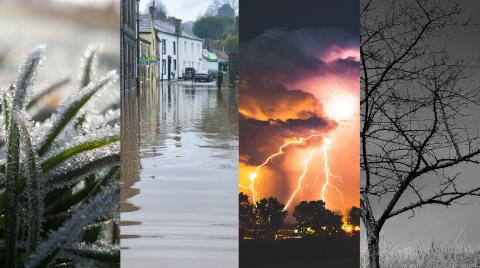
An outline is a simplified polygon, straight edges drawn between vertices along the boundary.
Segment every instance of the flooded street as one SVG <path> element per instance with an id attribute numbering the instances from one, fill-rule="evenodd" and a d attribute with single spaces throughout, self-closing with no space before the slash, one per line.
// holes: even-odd
<path id="1" fill-rule="evenodd" d="M 162 83 L 158 86 L 150 85 L 143 86 L 139 93 L 127 91 L 122 94 L 122 180 L 121 221 L 122 247 L 121 262 L 123 267 L 152 267 L 176 268 L 185 267 L 238 267 L 238 187 L 237 174 L 238 152 L 238 122 L 237 91 L 225 89 L 219 92 L 214 85 L 203 85 L 199 83 L 195 87 L 187 83 L 176 82 L 175 84 Z"/>

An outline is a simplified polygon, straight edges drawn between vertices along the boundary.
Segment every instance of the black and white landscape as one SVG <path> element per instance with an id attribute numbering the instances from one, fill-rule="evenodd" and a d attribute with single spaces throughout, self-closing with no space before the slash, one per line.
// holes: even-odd
<path id="1" fill-rule="evenodd" d="M 480 49 L 480 1 L 455 1 L 393 0 L 387 1 L 361 0 L 361 188 L 362 230 L 362 267 L 479 267 L 480 263 L 480 164 L 480 138 L 478 130 L 480 125 Z"/>

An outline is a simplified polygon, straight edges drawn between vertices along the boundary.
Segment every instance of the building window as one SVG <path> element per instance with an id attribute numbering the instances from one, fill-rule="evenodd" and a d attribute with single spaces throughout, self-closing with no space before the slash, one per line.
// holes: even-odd
<path id="1" fill-rule="evenodd" d="M 166 61 L 164 58 L 162 61 L 162 74 L 166 74 Z"/>
<path id="2" fill-rule="evenodd" d="M 166 40 L 164 39 L 162 39 L 162 54 L 166 54 Z"/>
<path id="3" fill-rule="evenodd" d="M 177 42 L 173 41 L 173 55 L 176 55 L 176 43 Z"/>
<path id="4" fill-rule="evenodd" d="M 177 65 L 176 67 L 177 63 L 175 59 L 173 61 L 173 68 L 175 72 L 177 69 Z"/>
<path id="5" fill-rule="evenodd" d="M 199 56 L 201 53 L 200 44 L 197 44 L 197 52 Z"/>
<path id="6" fill-rule="evenodd" d="M 188 42 L 184 41 L 184 50 L 185 56 L 187 53 L 187 43 Z"/>
<path id="7" fill-rule="evenodd" d="M 193 56 L 194 53 L 194 45 L 192 41 L 191 46 L 191 52 Z"/>

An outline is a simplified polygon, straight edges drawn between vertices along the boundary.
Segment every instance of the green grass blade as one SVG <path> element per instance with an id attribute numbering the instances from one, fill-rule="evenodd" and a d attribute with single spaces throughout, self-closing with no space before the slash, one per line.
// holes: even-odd
<path id="1" fill-rule="evenodd" d="M 43 200 L 44 190 L 42 186 L 42 181 L 38 178 L 37 169 L 37 158 L 35 150 L 33 148 L 30 133 L 26 124 L 25 121 L 19 120 L 21 139 L 22 145 L 21 147 L 24 152 L 25 158 L 25 175 L 27 182 L 27 196 L 28 208 L 27 213 L 28 221 L 28 235 L 27 252 L 30 253 L 34 251 L 39 241 L 41 228 L 41 220 L 43 213 Z"/>
<path id="2" fill-rule="evenodd" d="M 120 170 L 119 166 L 115 166 L 99 181 L 92 190 L 92 191 L 88 193 L 86 199 L 89 199 L 93 197 L 101 191 L 102 187 L 115 182 L 115 180 L 118 184 L 120 177 Z"/>
<path id="3" fill-rule="evenodd" d="M 5 234 L 6 254 L 5 267 L 10 268 L 16 268 L 17 252 L 17 183 L 19 176 L 19 165 L 20 135 L 18 127 L 18 123 L 16 117 L 11 115 L 10 118 L 10 124 L 8 136 L 7 155 L 6 177 L 7 176 L 5 195 L 6 193 L 6 211 Z"/>
<path id="4" fill-rule="evenodd" d="M 22 110 L 27 95 L 27 91 L 31 86 L 35 77 L 36 72 L 39 66 L 44 59 L 45 55 L 45 46 L 37 46 L 26 58 L 22 66 L 21 65 L 19 76 L 16 85 L 15 93 L 12 105 L 14 109 Z"/>
<path id="5" fill-rule="evenodd" d="M 45 47 L 37 47 L 25 58 L 16 81 L 8 90 L 4 87 L 0 88 L 1 108 L 0 114 L 4 119 L 4 137 L 0 141 L 4 156 L 0 168 L 0 267 L 12 268 L 25 267 L 74 267 L 84 265 L 98 265 L 102 267 L 119 267 L 119 248 L 111 245 L 119 245 L 119 240 L 105 238 L 106 233 L 112 231 L 118 222 L 120 154 L 119 125 L 109 125 L 110 118 L 118 114 L 98 115 L 91 120 L 88 114 L 92 99 L 97 93 L 115 82 L 118 76 L 115 72 L 109 72 L 99 79 L 93 78 L 97 52 L 90 47 L 85 53 L 79 80 L 75 87 L 74 95 L 63 102 L 45 124 L 31 125 L 32 120 L 26 112 L 28 108 L 34 107 L 43 97 L 68 83 L 68 79 L 58 82 L 30 99 L 29 95 L 39 67 L 44 59 Z"/>
<path id="6" fill-rule="evenodd" d="M 49 231 L 56 230 L 60 227 L 72 216 L 72 212 L 61 212 L 61 213 L 49 215 L 44 216 L 44 222 L 43 226 L 45 231 Z"/>
<path id="7" fill-rule="evenodd" d="M 95 93 L 113 83 L 118 77 L 116 72 L 112 71 L 107 74 L 96 83 L 90 83 L 85 89 L 69 98 L 63 108 L 57 114 L 56 120 L 54 120 L 53 126 L 47 134 L 44 140 L 42 141 L 38 151 L 39 155 L 42 156 L 47 152 L 57 136 L 58 136 L 67 125 L 69 123 L 74 119 L 79 111 L 91 98 Z"/>
<path id="8" fill-rule="evenodd" d="M 9 126 L 10 113 L 10 109 L 7 95 L 6 92 L 3 96 L 3 109 L 5 124 L 7 130 Z"/>
<path id="9" fill-rule="evenodd" d="M 106 137 L 96 140 L 90 140 L 86 142 L 77 145 L 65 150 L 50 158 L 44 161 L 41 165 L 44 172 L 48 171 L 55 167 L 59 165 L 66 160 L 77 154 L 87 151 L 96 149 L 113 143 L 119 141 L 119 136 L 109 136 L 111 137 Z"/>
<path id="10" fill-rule="evenodd" d="M 68 185 L 73 185 L 80 181 L 84 177 L 88 175 L 96 172 L 104 168 L 111 167 L 119 165 L 120 157 L 119 153 L 114 153 L 112 154 L 108 154 L 101 157 L 95 159 L 78 167 L 61 174 L 55 175 L 47 180 L 47 183 L 51 186 L 51 190 L 64 187 Z"/>
<path id="11" fill-rule="evenodd" d="M 5 213 L 6 213 L 7 201 L 8 196 L 6 191 L 0 193 L 0 214 Z M 26 186 L 26 181 L 24 177 L 21 177 L 17 179 L 16 192 L 17 196 L 21 194 L 25 188 Z"/>
<path id="12" fill-rule="evenodd" d="M 0 230 L 4 230 L 3 229 L 5 226 L 5 215 L 0 215 Z"/>
<path id="13" fill-rule="evenodd" d="M 111 263 L 120 263 L 120 250 L 118 246 L 111 246 L 95 243 L 96 244 L 84 243 L 75 243 L 70 247 L 65 250 L 67 251 L 76 254 L 76 255 L 90 259 L 94 259 L 99 261 Z"/>
<path id="14" fill-rule="evenodd" d="M 45 214 L 48 215 L 60 212 L 66 210 L 84 200 L 87 200 L 91 197 L 95 195 L 100 191 L 102 187 L 114 181 L 119 179 L 119 167 L 114 167 L 103 177 L 95 183 L 88 184 L 82 189 L 76 192 L 66 192 L 63 196 L 59 198 L 49 205 L 45 211 Z"/>
<path id="15" fill-rule="evenodd" d="M 91 83 L 92 78 L 93 74 L 94 64 L 96 53 L 96 49 L 94 46 L 90 46 L 85 52 L 83 59 L 82 66 L 80 81 L 79 85 L 79 89 L 82 89 Z"/>
<path id="16" fill-rule="evenodd" d="M 73 268 L 76 266 L 73 263 L 69 262 L 65 262 L 63 263 L 58 264 L 54 264 L 50 267 L 53 268 Z"/>
<path id="17" fill-rule="evenodd" d="M 109 227 L 109 226 L 113 224 L 113 220 L 109 219 L 105 221 L 99 221 L 91 224 L 85 227 L 84 230 L 82 241 L 86 243 L 94 243 L 98 241 L 100 234 L 101 236 L 102 231 Z"/>
<path id="18" fill-rule="evenodd" d="M 102 187 L 114 181 L 119 179 L 119 166 L 113 168 L 104 176 L 99 180 L 92 184 L 88 184 L 82 189 L 76 192 L 68 192 L 48 206 L 45 212 L 46 215 L 50 215 L 56 213 L 67 210 L 71 207 L 75 205 L 84 200 L 88 200 L 90 198 L 94 196 L 100 191 Z"/>
<path id="19" fill-rule="evenodd" d="M 118 206 L 119 200 L 119 185 L 116 183 L 112 183 L 106 187 L 98 194 L 87 202 L 81 205 L 75 212 L 60 228 L 55 231 L 51 232 L 48 238 L 38 246 L 36 252 L 30 256 L 29 260 L 26 267 L 38 267 L 38 265 L 44 263 L 47 258 L 53 259 L 52 253 L 61 248 L 64 248 L 67 242 L 74 236 L 80 233 L 84 227 L 96 220 L 111 214 Z"/>
<path id="20" fill-rule="evenodd" d="M 86 184 L 82 189 L 75 191 L 71 190 L 67 191 L 60 196 L 53 200 L 51 204 L 49 204 L 45 210 L 45 215 L 50 215 L 60 213 L 63 211 L 67 211 L 73 206 L 85 200 L 86 196 L 94 189 L 96 184 Z M 87 177 L 90 178 L 90 177 L 94 178 L 93 174 L 92 176 Z"/>

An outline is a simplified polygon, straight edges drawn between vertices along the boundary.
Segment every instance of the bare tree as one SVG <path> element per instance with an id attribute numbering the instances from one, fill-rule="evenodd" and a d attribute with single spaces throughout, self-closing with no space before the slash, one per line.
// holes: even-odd
<path id="1" fill-rule="evenodd" d="M 413 212 L 427 205 L 450 205 L 467 196 L 480 196 L 480 187 L 466 187 L 455 170 L 467 164 L 479 165 L 479 136 L 477 130 L 468 128 L 462 120 L 476 111 L 479 105 L 480 89 L 472 84 L 478 63 L 470 59 L 454 59 L 449 52 L 439 46 L 441 39 L 447 37 L 452 28 L 467 26 L 469 21 L 461 21 L 461 10 L 458 2 L 418 0 L 361 0 L 361 160 L 361 204 L 362 220 L 365 226 L 369 255 L 370 268 L 379 268 L 379 234 L 388 219 L 407 212 Z"/>

